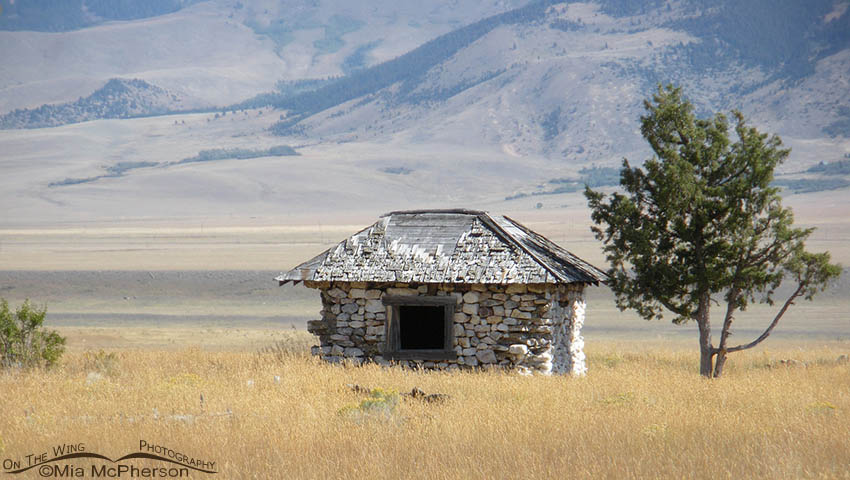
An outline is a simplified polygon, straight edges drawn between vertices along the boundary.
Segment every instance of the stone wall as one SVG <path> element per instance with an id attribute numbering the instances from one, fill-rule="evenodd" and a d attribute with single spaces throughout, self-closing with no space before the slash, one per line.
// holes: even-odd
<path id="1" fill-rule="evenodd" d="M 323 307 L 322 319 L 309 322 L 307 329 L 319 337 L 320 345 L 313 347 L 313 353 L 330 362 L 350 361 L 354 363 L 373 362 L 386 365 L 392 363 L 382 357 L 385 346 L 387 308 L 382 301 L 383 296 L 454 296 L 457 302 L 453 322 L 455 359 L 442 361 L 399 360 L 394 363 L 406 366 L 447 369 L 470 368 L 512 368 L 523 374 L 538 373 L 542 374 L 561 373 L 582 375 L 586 372 L 583 342 L 580 332 L 584 319 L 583 285 L 521 284 L 508 285 L 486 284 L 372 284 L 353 282 L 307 282 L 306 286 L 320 290 Z"/>

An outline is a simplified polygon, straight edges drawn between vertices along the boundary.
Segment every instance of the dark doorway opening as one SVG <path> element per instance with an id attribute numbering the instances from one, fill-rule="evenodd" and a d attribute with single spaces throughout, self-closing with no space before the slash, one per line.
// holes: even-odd
<path id="1" fill-rule="evenodd" d="M 445 306 L 422 306 L 400 305 L 398 309 L 399 313 L 399 345 L 401 350 L 437 350 L 445 348 L 446 322 Z"/>

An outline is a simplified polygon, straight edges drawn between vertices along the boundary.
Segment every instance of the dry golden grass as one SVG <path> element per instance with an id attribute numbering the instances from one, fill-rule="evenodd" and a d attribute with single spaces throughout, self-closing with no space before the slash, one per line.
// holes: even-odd
<path id="1" fill-rule="evenodd" d="M 836 358 L 850 349 L 847 342 L 805 351 L 787 349 L 738 354 L 731 359 L 726 378 L 709 382 L 696 375 L 696 351 L 633 343 L 596 343 L 588 347 L 590 373 L 586 378 L 524 377 L 499 372 L 431 373 L 376 367 L 342 367 L 323 364 L 302 354 L 310 339 L 303 333 L 294 334 L 277 352 L 210 352 L 194 349 L 175 351 L 117 350 L 113 359 L 75 350 L 66 355 L 62 367 L 49 371 L 0 374 L 0 459 L 19 459 L 58 444 L 84 442 L 86 450 L 114 458 L 138 450 L 140 439 L 163 445 L 197 458 L 217 461 L 213 478 L 850 478 L 850 365 L 836 363 Z M 366 398 L 344 386 L 351 383 L 405 392 L 415 387 L 452 397 L 443 404 L 403 398 L 392 413 L 349 415 L 339 413 Z M 807 362 L 808 366 L 770 368 L 766 367 L 788 357 Z M 209 476 L 193 471 L 192 478 Z"/>

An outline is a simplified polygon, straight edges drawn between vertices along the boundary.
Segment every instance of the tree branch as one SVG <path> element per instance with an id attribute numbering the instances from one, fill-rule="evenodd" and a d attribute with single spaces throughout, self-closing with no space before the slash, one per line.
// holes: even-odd
<path id="1" fill-rule="evenodd" d="M 750 343 L 733 347 L 727 349 L 728 353 L 749 349 L 754 347 L 766 339 L 770 334 L 786 311 L 793 303 L 794 299 L 798 297 L 803 291 L 805 286 L 805 282 L 801 282 L 793 294 L 788 299 L 767 328 L 760 336 Z"/>
<path id="2" fill-rule="evenodd" d="M 689 317 L 690 313 L 686 307 L 682 306 L 677 306 L 672 303 L 668 300 L 659 298 L 658 301 L 663 306 L 673 313 L 682 317 Z"/>

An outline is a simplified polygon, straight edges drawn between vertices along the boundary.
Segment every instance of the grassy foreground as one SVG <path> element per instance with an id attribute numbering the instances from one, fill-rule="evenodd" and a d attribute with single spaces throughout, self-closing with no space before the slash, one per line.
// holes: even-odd
<path id="1" fill-rule="evenodd" d="M 850 364 L 837 362 L 837 356 L 850 351 L 847 341 L 805 351 L 786 349 L 739 354 L 731 358 L 726 378 L 707 382 L 696 374 L 697 352 L 650 345 L 607 343 L 588 345 L 590 374 L 585 378 L 525 377 L 498 372 L 430 373 L 375 367 L 342 367 L 322 364 L 302 354 L 309 339 L 299 332 L 285 347 L 262 353 L 209 352 L 196 349 L 176 351 L 120 351 L 110 355 L 71 351 L 57 370 L 0 374 L 0 458 L 26 462 L 25 455 L 51 452 L 55 445 L 83 443 L 85 450 L 114 458 L 139 450 L 140 439 L 196 458 L 215 461 L 216 475 L 192 471 L 191 478 L 576 478 L 850 478 Z M 451 396 L 444 402 L 430 402 L 387 394 L 366 403 L 367 395 L 347 388 L 346 383 L 407 393 L 414 387 Z M 39 478 L 36 469 L 4 478 Z M 789 366 L 778 361 L 791 358 L 806 363 Z M 75 466 L 92 465 L 92 461 L 76 460 Z"/>

